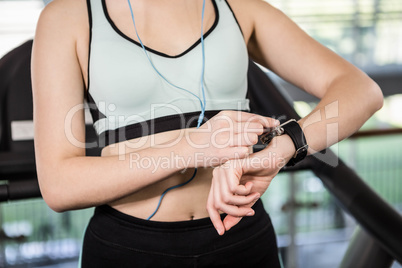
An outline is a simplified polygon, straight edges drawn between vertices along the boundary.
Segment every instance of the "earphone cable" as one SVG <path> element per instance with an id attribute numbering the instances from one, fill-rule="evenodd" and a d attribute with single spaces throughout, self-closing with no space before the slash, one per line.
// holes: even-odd
<path id="1" fill-rule="evenodd" d="M 205 57 L 204 34 L 203 30 L 205 7 L 205 0 L 203 0 L 202 12 L 201 17 L 201 36 L 200 41 L 201 39 L 202 59 L 202 66 L 200 82 L 201 86 L 202 95 L 203 101 L 196 95 L 192 92 L 188 90 L 181 87 L 177 86 L 172 83 L 162 75 L 152 62 L 148 53 L 138 33 L 134 17 L 132 6 L 130 0 L 127 0 L 129 7 L 136 35 L 143 50 L 146 56 L 152 67 L 160 77 L 170 85 L 181 90 L 183 90 L 189 93 L 198 99 L 200 103 L 201 108 L 201 112 L 198 119 L 197 124 L 197 128 L 199 128 L 203 121 L 205 112 L 206 104 L 205 90 L 204 85 L 205 63 Z M 153 213 L 146 219 L 149 220 L 156 214 L 160 207 L 162 200 L 166 194 L 169 191 L 183 186 L 187 184 L 192 181 L 195 177 L 197 172 L 197 168 L 195 168 L 194 172 L 190 179 L 183 183 L 168 188 L 164 191 L 159 199 L 157 206 Z"/>

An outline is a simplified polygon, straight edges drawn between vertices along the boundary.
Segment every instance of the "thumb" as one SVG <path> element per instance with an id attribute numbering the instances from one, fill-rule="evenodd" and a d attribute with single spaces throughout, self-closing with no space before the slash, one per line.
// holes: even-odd
<path id="1" fill-rule="evenodd" d="M 230 230 L 232 227 L 239 223 L 242 218 L 243 217 L 237 217 L 229 215 L 228 215 L 224 218 L 223 223 L 224 226 L 226 231 Z"/>

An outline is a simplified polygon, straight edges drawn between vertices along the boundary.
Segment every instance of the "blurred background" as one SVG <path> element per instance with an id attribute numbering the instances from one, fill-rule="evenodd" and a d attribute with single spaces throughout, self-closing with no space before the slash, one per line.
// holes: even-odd
<path id="1" fill-rule="evenodd" d="M 385 96 L 384 107 L 371 118 L 357 134 L 341 142 L 332 149 L 372 187 L 395 208 L 402 212 L 402 33 L 402 0 L 271 0 L 270 3 L 282 10 L 314 38 L 366 72 L 381 86 Z M 278 236 L 280 251 L 285 267 L 292 268 L 338 267 L 346 250 L 356 224 L 353 218 L 343 211 L 311 171 L 299 171 L 297 172 L 279 174 L 263 197 L 264 204 L 272 219 Z M 57 214 L 50 210 L 40 198 L 0 203 L 0 267 L 77 267 L 82 235 L 93 209 L 74 211 Z M 44 5 L 44 1 L 34 0 L 29 1 L 7 0 L 0 0 L 0 58 L 33 37 L 38 17 Z M 302 116 L 312 110 L 318 101 L 269 73 L 280 87 L 284 88 L 294 104 L 295 109 Z M 0 177 L 0 185 L 8 179 Z M 393 268 L 402 266 L 395 262 Z"/>

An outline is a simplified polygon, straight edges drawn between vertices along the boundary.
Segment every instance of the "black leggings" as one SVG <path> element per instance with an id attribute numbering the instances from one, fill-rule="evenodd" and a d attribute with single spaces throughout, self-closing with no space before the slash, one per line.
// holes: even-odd
<path id="1" fill-rule="evenodd" d="M 163 222 L 149 221 L 133 217 L 118 211 L 108 206 L 97 207 L 85 233 L 82 255 L 82 267 L 181 267 L 280 267 L 276 239 L 272 224 L 268 215 L 264 210 L 262 202 L 258 201 L 253 207 L 256 213 L 251 217 L 245 217 L 234 227 L 222 236 L 218 235 L 209 218 L 188 221 L 174 222 Z"/>

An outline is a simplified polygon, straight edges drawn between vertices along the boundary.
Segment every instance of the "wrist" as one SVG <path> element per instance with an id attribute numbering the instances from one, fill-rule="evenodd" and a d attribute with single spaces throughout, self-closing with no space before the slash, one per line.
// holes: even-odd
<path id="1" fill-rule="evenodd" d="M 191 138 L 190 136 L 191 132 L 187 130 L 185 130 L 184 134 L 177 145 L 178 146 L 178 150 L 177 150 L 179 157 L 184 160 L 183 161 L 179 161 L 179 165 L 178 166 L 180 170 L 183 170 L 188 168 L 192 168 L 196 167 L 195 159 L 195 155 L 196 151 L 192 145 L 191 141 L 190 143 Z"/>
<path id="2" fill-rule="evenodd" d="M 308 148 L 304 134 L 298 122 L 294 119 L 290 119 L 279 126 L 264 134 L 260 138 L 263 144 L 270 144 L 272 140 L 276 137 L 286 135 L 290 138 L 294 146 L 295 151 L 292 157 L 288 158 L 290 150 L 285 150 L 285 154 L 282 154 L 283 159 L 287 159 L 287 165 L 292 166 L 301 161 L 306 157 Z M 289 149 L 291 147 L 286 147 Z"/>
<path id="3" fill-rule="evenodd" d="M 275 157 L 278 161 L 283 162 L 283 166 L 284 165 L 289 162 L 289 161 L 294 155 L 296 151 L 295 145 L 294 144 L 292 140 L 287 134 L 279 136 L 273 138 L 272 142 L 268 145 L 266 149 L 272 152 Z"/>

